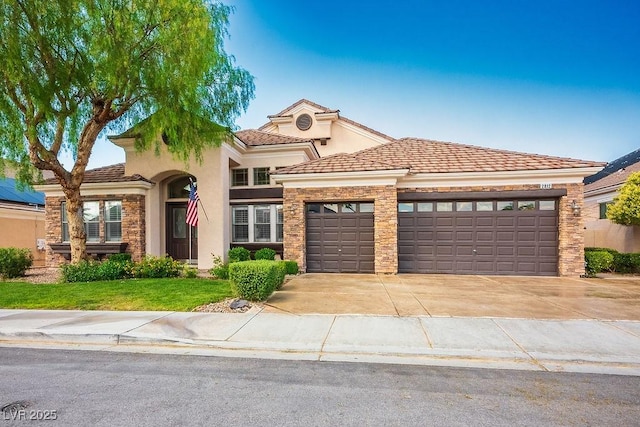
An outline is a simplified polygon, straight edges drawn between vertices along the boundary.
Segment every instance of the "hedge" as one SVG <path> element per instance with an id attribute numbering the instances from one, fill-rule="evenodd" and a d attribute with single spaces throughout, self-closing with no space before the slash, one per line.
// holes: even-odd
<path id="1" fill-rule="evenodd" d="M 588 276 L 594 276 L 598 273 L 605 271 L 609 271 L 613 265 L 614 259 L 614 255 L 608 252 L 604 251 L 589 251 L 585 253 L 585 264 L 586 272 Z"/>
<path id="2" fill-rule="evenodd" d="M 242 261 L 229 264 L 229 275 L 232 289 L 238 297 L 253 301 L 264 301 L 283 283 L 286 272 L 284 264 L 276 261 L 260 260 L 255 261 Z"/>

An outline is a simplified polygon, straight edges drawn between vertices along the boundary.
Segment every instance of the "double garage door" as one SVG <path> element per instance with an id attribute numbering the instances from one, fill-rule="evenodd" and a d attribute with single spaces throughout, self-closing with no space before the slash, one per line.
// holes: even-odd
<path id="1" fill-rule="evenodd" d="M 558 222 L 557 199 L 541 200 L 505 200 L 402 202 L 398 203 L 398 250 L 399 272 L 412 273 L 495 274 L 502 275 L 558 275 Z"/>
<path id="2" fill-rule="evenodd" d="M 402 201 L 398 203 L 398 267 L 400 273 L 435 273 L 521 275 L 558 275 L 558 199 L 515 199 L 511 200 L 472 200 Z M 373 273 L 375 268 L 373 203 L 344 202 L 340 203 L 311 203 L 306 205 L 306 244 L 308 272 L 348 272 Z"/>

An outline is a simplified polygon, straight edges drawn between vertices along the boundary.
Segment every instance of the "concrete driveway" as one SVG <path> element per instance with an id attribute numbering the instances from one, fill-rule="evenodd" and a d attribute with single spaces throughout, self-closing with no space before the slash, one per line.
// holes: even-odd
<path id="1" fill-rule="evenodd" d="M 546 277 L 427 275 L 323 274 L 304 274 L 291 279 L 267 301 L 264 311 L 299 314 L 360 314 L 406 316 L 453 317 L 492 317 L 557 319 L 640 320 L 640 277 L 618 277 L 591 279 Z"/>

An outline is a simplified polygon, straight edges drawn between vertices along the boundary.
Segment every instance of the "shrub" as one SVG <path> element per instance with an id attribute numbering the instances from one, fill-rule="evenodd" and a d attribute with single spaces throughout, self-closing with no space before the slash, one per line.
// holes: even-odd
<path id="1" fill-rule="evenodd" d="M 595 251 L 600 252 L 602 251 L 610 253 L 613 255 L 620 253 L 617 250 L 609 248 L 591 247 L 585 247 L 584 251 L 587 252 L 593 252 Z"/>
<path id="2" fill-rule="evenodd" d="M 613 265 L 612 269 L 618 273 L 640 273 L 640 253 L 617 253 L 612 256 L 614 256 Z"/>
<path id="3" fill-rule="evenodd" d="M 276 255 L 276 251 L 270 248 L 263 248 L 256 251 L 254 256 L 256 261 L 257 260 L 274 260 Z"/>
<path id="4" fill-rule="evenodd" d="M 231 263 L 250 260 L 250 251 L 243 247 L 234 247 L 236 248 L 231 248 L 228 252 L 229 263 Z"/>
<path id="5" fill-rule="evenodd" d="M 613 264 L 614 257 L 611 253 L 604 251 L 589 251 L 585 252 L 586 272 L 588 276 L 594 276 L 598 273 L 610 270 Z"/>
<path id="6" fill-rule="evenodd" d="M 213 255 L 213 268 L 209 270 L 210 274 L 214 277 L 219 279 L 226 280 L 229 278 L 229 264 L 224 262 L 220 256 Z"/>
<path id="7" fill-rule="evenodd" d="M 133 277 L 138 278 L 158 278 L 179 277 L 181 272 L 183 269 L 183 264 L 179 261 L 174 260 L 170 257 L 162 257 L 146 256 L 143 260 L 133 265 L 132 272 Z"/>
<path id="8" fill-rule="evenodd" d="M 269 297 L 284 281 L 285 271 L 284 265 L 280 262 L 264 260 L 252 261 L 237 262 L 229 265 L 229 274 L 232 289 L 237 296 L 253 301 L 262 301 Z"/>
<path id="9" fill-rule="evenodd" d="M 28 249 L 23 249 L 12 247 L 7 248 L 0 248 L 0 277 L 5 278 L 12 278 L 24 276 L 25 272 L 33 264 L 33 257 L 31 253 Z"/>
<path id="10" fill-rule="evenodd" d="M 83 260 L 76 263 L 62 265 L 62 280 L 65 282 L 87 282 L 100 280 L 100 263 L 93 260 Z"/>
<path id="11" fill-rule="evenodd" d="M 281 262 L 285 265 L 285 268 L 286 274 L 290 275 L 294 275 L 298 274 L 299 270 L 298 262 L 290 260 L 286 260 Z"/>
<path id="12" fill-rule="evenodd" d="M 118 254 L 113 254 L 108 257 L 108 261 L 115 262 L 131 262 L 132 258 L 130 253 L 116 253 Z"/>
<path id="13" fill-rule="evenodd" d="M 133 265 L 129 257 L 129 261 L 124 257 L 116 257 L 115 260 L 111 257 L 97 266 L 98 273 L 97 271 L 98 278 L 94 280 L 116 280 L 130 277 Z"/>
<path id="14" fill-rule="evenodd" d="M 189 279 L 197 278 L 198 274 L 198 269 L 193 267 L 190 267 L 186 266 L 183 271 L 183 276 L 186 278 L 191 278 Z"/>

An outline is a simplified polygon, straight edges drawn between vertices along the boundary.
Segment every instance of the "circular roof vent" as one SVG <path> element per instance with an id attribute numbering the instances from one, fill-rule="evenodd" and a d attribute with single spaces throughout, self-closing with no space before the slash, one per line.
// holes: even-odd
<path id="1" fill-rule="evenodd" d="M 311 127 L 312 123 L 312 119 L 310 115 L 308 114 L 301 114 L 296 120 L 296 125 L 299 130 L 305 131 L 309 129 Z"/>

